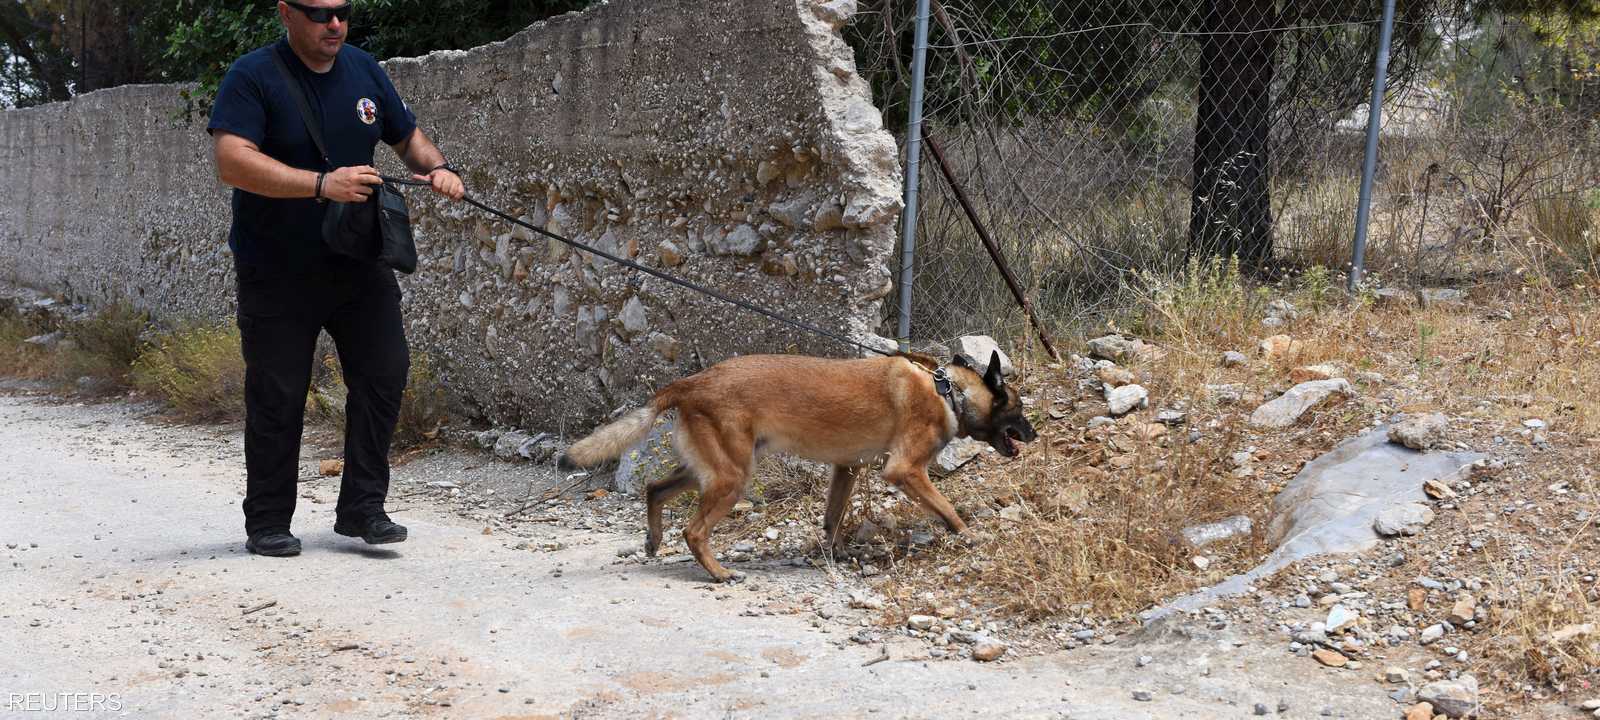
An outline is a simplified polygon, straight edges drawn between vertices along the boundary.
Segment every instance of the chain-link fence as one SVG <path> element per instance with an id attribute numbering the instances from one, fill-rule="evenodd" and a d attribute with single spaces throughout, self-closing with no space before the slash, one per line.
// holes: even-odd
<path id="1" fill-rule="evenodd" d="M 1065 333 L 1119 305 L 1138 273 L 1179 271 L 1192 255 L 1234 256 L 1266 276 L 1312 267 L 1347 269 L 1382 9 L 1379 0 L 1152 2 L 1148 0 L 932 0 L 928 46 L 924 136 L 943 148 L 948 164 L 1048 326 Z M 1482 270 L 1461 259 L 1470 251 L 1516 236 L 1501 231 L 1514 216 L 1530 224 L 1551 213 L 1582 215 L 1582 227 L 1563 228 L 1580 247 L 1593 217 L 1595 70 L 1592 44 L 1555 42 L 1536 25 L 1471 5 L 1401 1 L 1394 26 L 1368 266 L 1383 281 L 1452 282 Z M 981 331 L 1020 341 L 1028 334 L 1025 320 L 931 154 L 924 154 L 912 316 L 912 338 L 939 341 Z M 903 135 L 909 94 L 915 0 L 863 0 L 851 38 L 889 125 Z"/>

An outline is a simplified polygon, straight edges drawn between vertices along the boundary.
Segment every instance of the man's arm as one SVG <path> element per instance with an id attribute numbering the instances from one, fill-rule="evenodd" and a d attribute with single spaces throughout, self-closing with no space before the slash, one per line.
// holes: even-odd
<path id="1" fill-rule="evenodd" d="M 414 179 L 429 181 L 434 191 L 453 200 L 460 200 L 465 192 L 461 178 L 451 170 L 438 168 L 446 162 L 442 153 L 428 137 L 417 127 L 408 138 L 397 144 L 391 146 L 404 163 L 412 170 Z"/>
<path id="2" fill-rule="evenodd" d="M 244 137 L 216 129 L 213 133 L 213 152 L 219 178 L 224 184 L 269 198 L 315 198 L 318 172 L 293 168 L 263 153 L 257 145 Z M 341 202 L 354 202 L 366 199 L 372 193 L 371 186 L 382 182 L 376 170 L 369 166 L 354 166 L 336 169 L 323 178 L 321 197 Z"/>

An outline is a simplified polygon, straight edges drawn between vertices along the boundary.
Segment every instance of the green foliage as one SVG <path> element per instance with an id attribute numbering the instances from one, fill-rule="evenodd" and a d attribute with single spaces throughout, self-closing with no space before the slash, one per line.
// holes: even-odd
<path id="1" fill-rule="evenodd" d="M 382 60 L 393 57 L 416 56 L 437 50 L 470 48 L 507 37 L 546 17 L 586 7 L 595 0 L 356 0 L 347 41 Z M 232 62 L 241 55 L 276 40 L 283 32 L 274 5 L 254 0 L 180 0 L 166 4 L 153 21 L 168 29 L 160 63 L 165 78 L 197 82 L 195 89 L 183 91 L 186 112 L 207 115 L 218 84 Z"/>

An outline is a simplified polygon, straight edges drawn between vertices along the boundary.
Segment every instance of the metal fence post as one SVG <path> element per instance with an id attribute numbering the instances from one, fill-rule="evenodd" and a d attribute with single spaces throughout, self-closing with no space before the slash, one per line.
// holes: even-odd
<path id="1" fill-rule="evenodd" d="M 918 194 L 921 148 L 921 136 L 930 0 L 918 0 L 915 33 L 911 95 L 908 117 L 906 152 L 907 161 L 902 222 L 902 241 L 898 334 L 898 343 L 901 351 L 910 351 L 911 296 L 914 273 L 913 266 L 917 226 Z"/>
<path id="2" fill-rule="evenodd" d="M 1353 293 L 1360 283 L 1364 267 L 1372 191 L 1377 159 L 1380 126 L 1395 8 L 1395 0 L 1385 0 L 1383 17 L 1375 66 L 1373 94 L 1370 102 L 1364 162 L 1359 194 L 1355 234 L 1353 243 L 1351 269 L 1348 282 L 1348 290 Z"/>

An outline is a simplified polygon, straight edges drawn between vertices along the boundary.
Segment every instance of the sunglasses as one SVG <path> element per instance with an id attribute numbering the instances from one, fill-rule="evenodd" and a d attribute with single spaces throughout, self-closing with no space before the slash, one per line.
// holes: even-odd
<path id="1" fill-rule="evenodd" d="M 352 12 L 352 3 L 347 3 L 333 8 L 313 7 L 289 0 L 283 0 L 284 3 L 298 10 L 306 16 L 311 22 L 319 24 L 327 24 L 336 18 L 343 22 L 347 22 Z"/>

